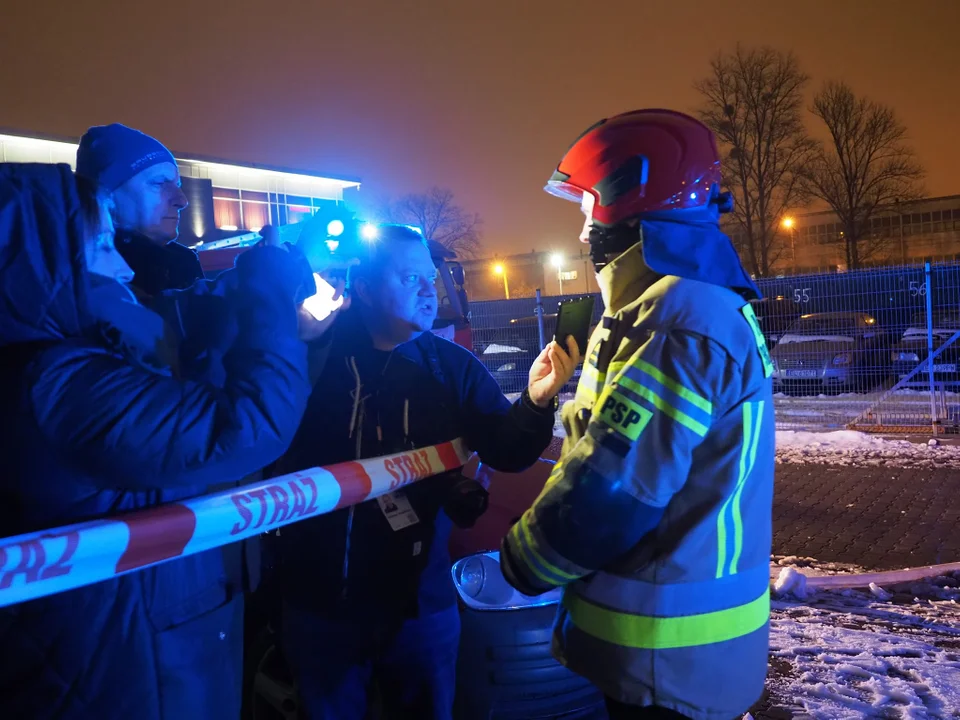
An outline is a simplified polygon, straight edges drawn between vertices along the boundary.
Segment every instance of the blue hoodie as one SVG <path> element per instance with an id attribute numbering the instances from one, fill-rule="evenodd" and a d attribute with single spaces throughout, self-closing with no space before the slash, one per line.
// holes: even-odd
<path id="1" fill-rule="evenodd" d="M 8 536 L 163 503 L 202 493 L 210 484 L 238 479 L 275 460 L 293 439 L 309 394 L 305 346 L 298 340 L 295 298 L 300 278 L 294 257 L 277 248 L 258 248 L 239 258 L 229 299 L 236 314 L 237 337 L 223 359 L 225 375 L 219 386 L 180 379 L 166 352 L 163 324 L 153 312 L 135 303 L 120 285 L 91 281 L 84 268 L 84 230 L 73 176 L 67 166 L 2 164 L 0 168 L 0 339 L 6 370 L 0 390 L 0 454 L 6 463 L 0 481 L 0 536 Z M 227 637 L 221 629 L 233 625 L 237 605 L 229 601 L 219 549 L 82 588 L 0 610 L 0 718 L 230 718 L 239 716 L 239 682 L 232 661 L 239 638 Z M 0 583 L 25 581 L 8 567 L 0 567 Z"/>

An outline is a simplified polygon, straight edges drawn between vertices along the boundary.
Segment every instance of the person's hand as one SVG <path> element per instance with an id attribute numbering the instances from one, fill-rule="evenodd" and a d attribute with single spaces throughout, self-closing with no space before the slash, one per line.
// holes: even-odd
<path id="1" fill-rule="evenodd" d="M 310 342 L 318 339 L 327 332 L 341 312 L 349 308 L 351 300 L 350 296 L 345 296 L 340 307 L 321 320 L 317 320 L 302 304 L 298 308 L 298 327 L 300 339 L 305 342 Z M 343 279 L 333 280 L 325 278 L 334 287 L 335 291 L 332 300 L 335 301 L 344 296 L 345 284 Z"/>
<path id="2" fill-rule="evenodd" d="M 529 375 L 528 393 L 532 402 L 542 408 L 548 407 L 551 401 L 570 380 L 580 359 L 580 352 L 575 339 L 569 335 L 566 340 L 568 351 L 564 352 L 554 340 L 547 345 L 535 360 L 530 370 Z"/>
<path id="3" fill-rule="evenodd" d="M 281 241 L 279 231 L 277 227 L 272 225 L 264 225 L 259 232 L 263 240 L 263 244 L 267 246 L 278 247 L 284 247 L 284 243 Z"/>

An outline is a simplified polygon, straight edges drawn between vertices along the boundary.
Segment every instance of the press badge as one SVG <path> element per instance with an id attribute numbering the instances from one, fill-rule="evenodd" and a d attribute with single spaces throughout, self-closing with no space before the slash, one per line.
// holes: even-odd
<path id="1" fill-rule="evenodd" d="M 391 493 L 376 498 L 385 517 L 389 523 L 393 531 L 398 531 L 418 523 L 419 519 L 407 497 L 401 493 Z"/>

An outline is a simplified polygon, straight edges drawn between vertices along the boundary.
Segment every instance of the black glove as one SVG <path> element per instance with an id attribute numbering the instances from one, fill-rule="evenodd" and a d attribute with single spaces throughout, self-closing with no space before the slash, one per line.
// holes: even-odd
<path id="1" fill-rule="evenodd" d="M 478 519 L 486 512 L 489 502 L 489 493 L 478 481 L 462 476 L 448 491 L 443 506 L 443 510 L 457 527 L 463 529 L 468 529 L 473 527 Z"/>

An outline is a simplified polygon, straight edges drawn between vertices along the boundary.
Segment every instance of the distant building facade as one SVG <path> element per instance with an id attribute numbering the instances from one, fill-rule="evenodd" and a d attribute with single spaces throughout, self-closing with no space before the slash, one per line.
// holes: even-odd
<path id="1" fill-rule="evenodd" d="M 184 191 L 190 204 L 181 214 L 180 243 L 193 246 L 222 243 L 238 236 L 259 231 L 264 224 L 282 225 L 297 222 L 326 204 L 343 202 L 345 191 L 359 188 L 359 180 L 328 177 L 304 171 L 255 165 L 230 163 L 225 161 L 175 153 Z M 0 131 L 0 162 L 66 163 L 74 168 L 78 140 L 32 136 L 11 131 Z"/>
<path id="2" fill-rule="evenodd" d="M 945 261 L 960 260 L 960 194 L 894 204 L 876 212 L 871 221 L 869 240 L 860 242 L 866 252 L 861 267 L 912 264 L 926 260 Z M 778 258 L 773 264 L 773 274 L 790 274 L 843 271 L 847 269 L 842 227 L 836 215 L 828 210 L 793 215 L 791 227 L 780 229 L 780 244 L 774 251 Z M 740 252 L 745 244 L 744 234 L 726 222 L 724 228 Z"/>
<path id="3" fill-rule="evenodd" d="M 480 301 L 504 299 L 508 293 L 510 298 L 532 297 L 539 288 L 544 297 L 599 292 L 593 268 L 586 250 L 582 249 L 578 255 L 560 255 L 556 253 L 533 251 L 528 253 L 461 261 L 465 272 L 467 291 L 471 299 Z"/>

